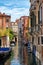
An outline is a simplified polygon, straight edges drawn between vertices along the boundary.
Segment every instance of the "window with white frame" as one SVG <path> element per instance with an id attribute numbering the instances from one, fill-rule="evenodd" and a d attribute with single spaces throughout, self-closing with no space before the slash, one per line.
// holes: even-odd
<path id="1" fill-rule="evenodd" d="M 42 23 L 42 7 L 40 7 L 40 23 Z"/>

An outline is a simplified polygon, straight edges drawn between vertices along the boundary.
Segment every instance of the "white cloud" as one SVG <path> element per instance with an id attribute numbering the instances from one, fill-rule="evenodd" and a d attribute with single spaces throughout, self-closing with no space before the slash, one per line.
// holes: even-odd
<path id="1" fill-rule="evenodd" d="M 10 9 L 4 6 L 0 6 L 0 12 L 3 12 L 1 13 L 5 12 L 7 14 L 11 15 L 11 21 L 14 21 L 22 16 L 24 16 L 25 14 L 25 16 L 29 15 L 29 9 L 27 8 L 16 8 Z"/>
<path id="2" fill-rule="evenodd" d="M 0 0 L 1 5 L 0 3 L 1 7 L 0 5 L 0 12 L 2 12 L 3 14 L 3 12 L 7 14 L 11 15 L 11 21 L 14 21 L 22 16 L 28 16 L 29 15 L 29 11 L 30 5 L 29 0 Z"/>
<path id="3" fill-rule="evenodd" d="M 23 11 L 20 11 L 21 10 L 21 8 L 16 8 L 12 10 L 11 16 L 12 15 L 12 21 L 16 20 L 17 18 L 20 18 L 21 16 L 29 16 L 29 9 L 25 9 Z M 13 15 L 12 15 L 13 14 Z"/>

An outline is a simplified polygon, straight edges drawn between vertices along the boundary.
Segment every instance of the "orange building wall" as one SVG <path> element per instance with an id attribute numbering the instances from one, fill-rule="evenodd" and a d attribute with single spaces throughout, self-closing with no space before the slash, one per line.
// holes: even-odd
<path id="1" fill-rule="evenodd" d="M 28 16 L 23 16 L 19 19 L 21 20 L 22 20 L 23 23 L 22 27 L 23 25 L 23 36 L 26 40 L 26 34 L 29 30 L 28 29 L 30 26 L 30 17 Z M 19 20 L 18 18 L 16 21 L 18 24 Z"/>
<path id="2" fill-rule="evenodd" d="M 0 14 L 0 28 L 3 29 L 1 28 L 6 28 L 7 24 L 9 28 L 10 24 L 10 19 L 11 17 L 7 15 L 3 14 Z M 9 22 L 6 21 L 8 17 L 9 21 Z"/>
<path id="3" fill-rule="evenodd" d="M 23 18 L 23 23 L 24 21 L 23 28 L 23 35 L 26 40 L 26 32 L 27 34 L 29 30 L 28 29 L 30 26 L 30 17 L 28 16 L 24 16 L 20 18 Z"/>
<path id="4" fill-rule="evenodd" d="M 10 22 L 11 16 L 4 14 L 0 13 L 0 29 L 4 29 L 2 30 L 6 29 L 7 25 L 9 29 L 10 25 Z M 4 46 L 4 48 L 7 42 L 6 37 L 7 36 L 2 36 L 1 41 L 2 39 L 1 44 L 1 46 Z M 9 21 L 7 23 L 7 18 Z"/>
<path id="5" fill-rule="evenodd" d="M 2 18 L 0 16 L 0 28 L 2 28 Z"/>

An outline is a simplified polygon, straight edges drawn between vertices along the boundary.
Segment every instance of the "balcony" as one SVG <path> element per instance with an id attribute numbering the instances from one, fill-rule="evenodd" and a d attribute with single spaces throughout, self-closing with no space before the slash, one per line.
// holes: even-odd
<path id="1" fill-rule="evenodd" d="M 32 35 L 39 35 L 42 29 L 43 24 L 42 26 L 42 24 L 38 24 L 33 27 L 29 28 L 29 33 Z"/>

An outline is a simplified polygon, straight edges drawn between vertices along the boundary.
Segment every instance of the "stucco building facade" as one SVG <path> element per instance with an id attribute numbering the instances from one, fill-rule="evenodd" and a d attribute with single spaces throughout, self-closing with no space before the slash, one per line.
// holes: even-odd
<path id="1" fill-rule="evenodd" d="M 31 4 L 30 11 L 31 23 L 31 29 L 30 27 L 31 31 L 31 33 L 30 31 L 32 38 L 32 46 L 34 47 L 33 50 L 34 54 L 36 55 L 38 59 L 42 60 L 43 58 L 43 0 L 30 0 Z M 35 51 L 35 52 L 34 53 L 34 51 Z"/>
<path id="2" fill-rule="evenodd" d="M 4 12 L 3 15 L 0 11 L 0 30 L 2 30 L 2 32 L 4 32 L 4 30 L 10 28 L 10 24 L 11 16 L 10 15 L 6 15 Z M 7 35 L 2 35 L 0 39 L 0 45 L 1 47 L 5 47 L 9 46 L 8 41 L 8 37 L 5 36 Z M 3 34 L 3 33 L 2 33 L 2 34 Z"/>
<path id="3" fill-rule="evenodd" d="M 18 24 L 18 29 L 19 33 L 21 33 L 26 42 L 27 38 L 27 35 L 29 31 L 28 27 L 29 29 L 30 27 L 30 17 L 28 16 L 21 16 L 20 19 L 18 19 L 16 20 Z"/>
<path id="4" fill-rule="evenodd" d="M 16 21 L 15 22 L 11 22 L 11 28 L 14 34 L 14 39 L 12 41 L 16 42 L 15 41 L 15 37 L 18 41 L 18 25 Z"/>
<path id="5" fill-rule="evenodd" d="M 27 35 L 29 31 L 28 29 L 30 26 L 30 17 L 28 16 L 22 16 L 21 19 L 23 23 L 22 25 L 23 29 L 23 36 L 25 40 L 27 39 Z"/>

